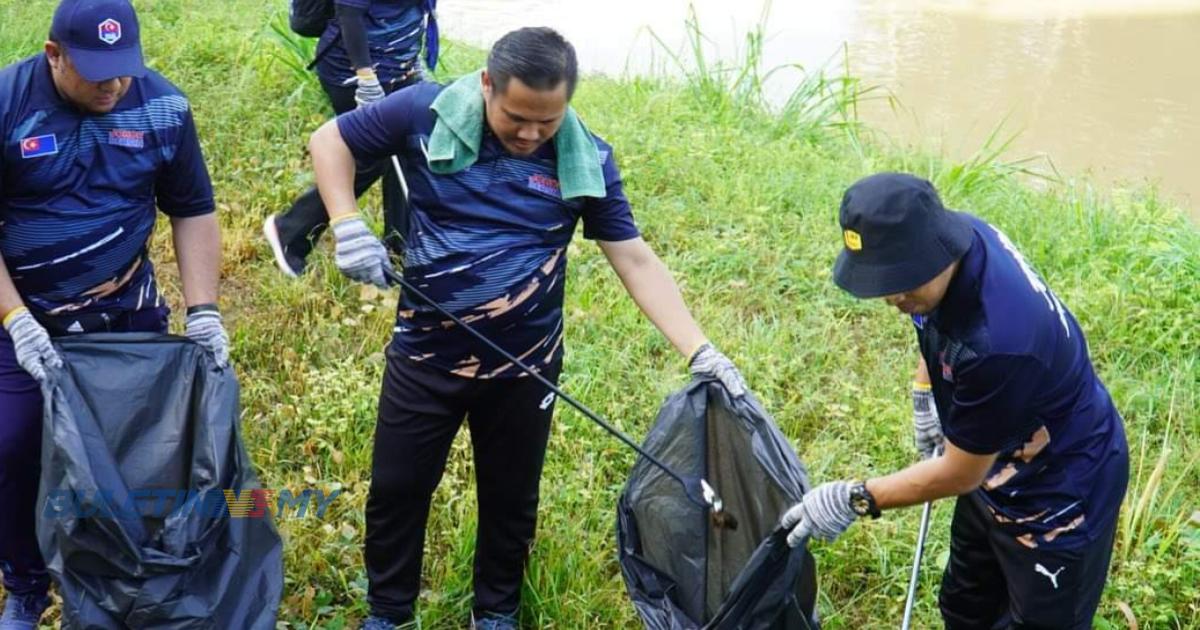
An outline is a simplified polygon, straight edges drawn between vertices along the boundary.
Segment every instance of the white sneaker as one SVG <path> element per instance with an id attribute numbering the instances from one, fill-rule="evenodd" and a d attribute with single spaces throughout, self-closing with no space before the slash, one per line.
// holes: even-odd
<path id="1" fill-rule="evenodd" d="M 302 270 L 295 269 L 288 260 L 282 244 L 279 239 L 278 233 L 274 220 L 276 215 L 269 215 L 264 221 L 262 229 L 264 237 L 270 245 L 273 252 L 275 261 L 279 269 L 287 276 L 293 278 L 297 278 Z"/>

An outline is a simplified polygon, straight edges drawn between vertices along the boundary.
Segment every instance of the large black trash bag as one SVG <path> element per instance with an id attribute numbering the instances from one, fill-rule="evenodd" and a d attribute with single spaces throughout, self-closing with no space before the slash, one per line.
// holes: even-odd
<path id="1" fill-rule="evenodd" d="M 619 500 L 617 530 L 620 566 L 631 598 L 646 627 L 651 630 L 783 630 L 819 628 L 815 607 L 817 588 L 814 561 L 806 547 L 789 548 L 786 543 L 787 532 L 778 526 L 779 517 L 809 489 L 806 471 L 791 447 L 752 393 L 735 401 L 718 382 L 697 380 L 667 399 L 642 446 L 684 477 L 706 479 L 723 498 L 725 510 L 739 521 L 736 530 L 714 527 L 707 510 L 689 500 L 679 483 L 642 458 L 634 467 Z"/>
<path id="2" fill-rule="evenodd" d="M 270 518 L 231 518 L 219 503 L 225 489 L 244 492 L 259 487 L 239 433 L 239 388 L 232 369 L 221 370 L 200 346 L 182 337 L 140 333 L 85 335 L 60 339 L 56 344 L 65 364 L 43 388 L 45 407 L 38 517 L 39 546 L 63 599 L 63 628 L 106 629 L 132 628 L 241 630 L 273 628 L 283 586 L 281 540 Z M 190 510 L 168 508 L 158 501 L 127 501 L 146 489 L 187 491 L 200 498 Z"/>

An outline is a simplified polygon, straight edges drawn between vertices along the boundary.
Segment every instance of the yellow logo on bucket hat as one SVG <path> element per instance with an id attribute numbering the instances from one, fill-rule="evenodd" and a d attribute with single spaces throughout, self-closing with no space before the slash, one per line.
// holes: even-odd
<path id="1" fill-rule="evenodd" d="M 843 234 L 845 246 L 852 251 L 860 251 L 862 248 L 862 240 L 860 234 L 852 230 L 846 229 Z"/>

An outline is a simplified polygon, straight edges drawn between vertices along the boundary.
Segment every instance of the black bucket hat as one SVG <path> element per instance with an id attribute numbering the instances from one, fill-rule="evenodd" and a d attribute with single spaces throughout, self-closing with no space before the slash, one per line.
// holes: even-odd
<path id="1" fill-rule="evenodd" d="M 839 213 L 844 246 L 833 267 L 833 278 L 837 285 L 858 298 L 873 298 L 909 291 L 929 282 L 968 250 L 972 241 L 972 228 L 966 216 L 944 208 L 934 186 L 924 179 L 901 173 L 879 173 L 862 179 L 852 185 L 844 194 Z"/>

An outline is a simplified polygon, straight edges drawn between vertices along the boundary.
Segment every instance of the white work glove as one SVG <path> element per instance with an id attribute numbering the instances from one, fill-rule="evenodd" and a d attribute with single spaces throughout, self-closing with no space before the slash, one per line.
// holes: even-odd
<path id="1" fill-rule="evenodd" d="M 185 325 L 185 335 L 206 349 L 213 357 L 219 368 L 225 368 L 229 366 L 229 339 L 223 324 L 223 319 L 215 304 L 190 307 L 187 315 Z"/>
<path id="2" fill-rule="evenodd" d="M 37 381 L 43 382 L 47 379 L 47 368 L 61 368 L 63 364 L 61 358 L 51 343 L 49 335 L 45 329 L 32 315 L 26 307 L 21 306 L 11 312 L 5 317 L 3 324 L 13 342 L 15 354 L 19 364 Z"/>
<path id="3" fill-rule="evenodd" d="M 844 532 L 854 523 L 858 516 L 851 507 L 851 481 L 836 481 L 822 484 L 804 495 L 803 500 L 788 510 L 782 517 L 781 526 L 791 530 L 787 539 L 788 546 L 794 547 L 810 536 L 831 542 Z"/>
<path id="4" fill-rule="evenodd" d="M 370 231 L 360 216 L 351 215 L 331 223 L 335 236 L 335 262 L 340 271 L 346 276 L 355 281 L 374 285 L 382 290 L 388 288 L 387 272 L 392 271 L 392 265 L 385 247 L 377 236 Z"/>
<path id="5" fill-rule="evenodd" d="M 358 71 L 354 79 L 357 86 L 355 92 L 355 100 L 359 107 L 382 100 L 386 95 L 374 71 L 370 69 L 363 69 Z"/>
<path id="6" fill-rule="evenodd" d="M 706 342 L 698 348 L 689 361 L 690 372 L 693 376 L 712 378 L 719 380 L 734 398 L 743 396 L 747 390 L 745 382 L 740 373 L 732 361 L 710 344 Z"/>
<path id="7" fill-rule="evenodd" d="M 928 385 L 915 384 L 912 394 L 913 404 L 913 420 L 916 448 L 923 459 L 930 458 L 943 443 L 944 438 L 942 428 L 932 393 Z"/>

